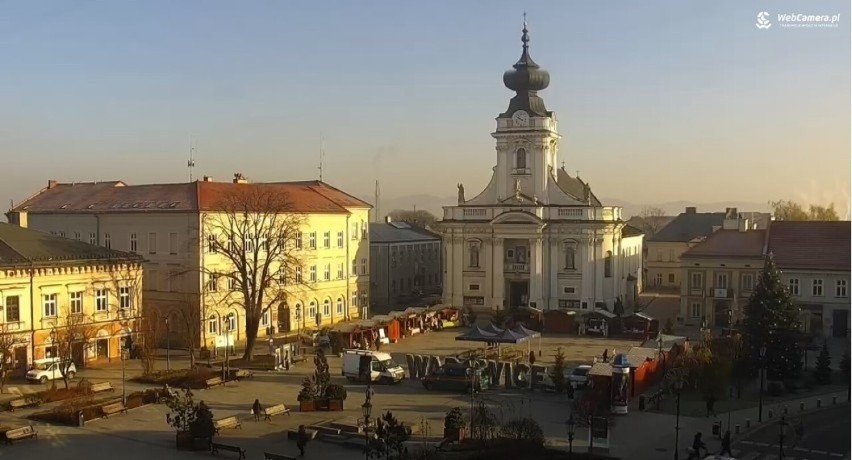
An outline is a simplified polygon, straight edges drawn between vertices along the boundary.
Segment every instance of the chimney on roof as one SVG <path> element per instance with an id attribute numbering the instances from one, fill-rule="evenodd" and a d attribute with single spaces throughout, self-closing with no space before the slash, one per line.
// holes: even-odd
<path id="1" fill-rule="evenodd" d="M 385 218 L 385 223 L 390 224 L 392 221 L 392 217 L 389 215 L 388 214 Z"/>
<path id="2" fill-rule="evenodd" d="M 235 173 L 234 176 L 233 183 L 236 184 L 247 184 L 248 180 L 244 177 L 242 173 Z"/>
<path id="3" fill-rule="evenodd" d="M 54 180 L 52 179 L 48 181 L 48 187 L 46 188 L 50 189 L 55 188 L 57 185 L 57 180 Z"/>
<path id="4" fill-rule="evenodd" d="M 203 182 L 213 182 L 213 178 L 210 176 L 205 175 L 204 177 L 203 175 Z"/>
<path id="5" fill-rule="evenodd" d="M 695 207 L 686 207 L 685 209 L 685 213 L 688 214 L 696 214 L 697 212 L 697 208 Z"/>
<path id="6" fill-rule="evenodd" d="M 742 227 L 742 223 L 740 220 L 739 215 L 736 208 L 726 208 L 724 221 L 723 222 L 723 228 L 727 230 L 739 230 L 744 231 L 746 227 Z"/>

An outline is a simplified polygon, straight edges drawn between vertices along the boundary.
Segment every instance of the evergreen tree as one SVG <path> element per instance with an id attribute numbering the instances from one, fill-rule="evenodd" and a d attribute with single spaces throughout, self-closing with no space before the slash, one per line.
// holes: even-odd
<path id="1" fill-rule="evenodd" d="M 215 435 L 215 427 L 212 413 L 208 406 L 202 400 L 196 407 L 194 420 L 190 423 L 189 428 L 194 437 L 198 438 L 209 439 Z"/>
<path id="2" fill-rule="evenodd" d="M 799 309 L 793 302 L 788 290 L 781 280 L 781 273 L 774 262 L 773 256 L 770 252 L 766 258 L 762 273 L 745 309 L 745 317 L 743 323 L 744 334 L 749 354 L 755 371 L 759 368 L 760 361 L 759 349 L 766 346 L 765 366 L 768 378 L 789 378 L 796 377 L 800 374 L 802 362 L 802 351 L 800 347 L 800 332 Z"/>
<path id="3" fill-rule="evenodd" d="M 558 346 L 555 356 L 555 361 L 550 373 L 550 376 L 555 388 L 555 391 L 560 394 L 565 391 L 566 385 L 566 381 L 565 372 L 566 368 L 565 363 L 565 355 L 562 348 Z"/>
<path id="4" fill-rule="evenodd" d="M 814 372 L 814 376 L 817 383 L 822 385 L 829 384 L 831 379 L 831 368 L 830 370 L 831 359 L 826 341 L 824 342 L 816 363 L 816 368 Z"/>
<path id="5" fill-rule="evenodd" d="M 305 377 L 302 383 L 302 387 L 296 399 L 301 402 L 313 401 L 318 397 L 316 385 L 314 379 L 310 377 Z"/>
<path id="6" fill-rule="evenodd" d="M 840 363 L 840 367 L 847 382 L 848 383 L 850 379 L 850 354 L 848 348 L 843 355 Z"/>

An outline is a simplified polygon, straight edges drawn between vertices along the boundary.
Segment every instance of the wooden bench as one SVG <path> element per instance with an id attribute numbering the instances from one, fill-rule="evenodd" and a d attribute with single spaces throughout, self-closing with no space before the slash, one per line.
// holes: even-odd
<path id="1" fill-rule="evenodd" d="M 233 379 L 240 380 L 246 378 L 252 378 L 253 376 L 253 372 L 249 370 L 240 369 L 235 371 Z"/>
<path id="2" fill-rule="evenodd" d="M 208 389 L 209 388 L 219 385 L 223 385 L 224 381 L 221 377 L 217 376 L 206 380 L 205 383 Z"/>
<path id="3" fill-rule="evenodd" d="M 91 384 L 89 388 L 92 393 L 97 393 L 107 391 L 115 391 L 110 382 L 100 382 Z"/>
<path id="4" fill-rule="evenodd" d="M 218 443 L 211 443 L 211 455 L 216 455 L 220 450 L 225 451 L 231 452 L 238 453 L 238 459 L 241 460 L 245 459 L 245 455 L 246 453 L 245 449 L 236 446 Z"/>
<path id="5" fill-rule="evenodd" d="M 20 440 L 28 438 L 37 438 L 37 432 L 34 427 L 30 425 L 31 426 L 25 426 L 6 431 L 5 436 L 5 440 L 7 444 L 12 444 L 12 442 L 16 440 Z"/>
<path id="6" fill-rule="evenodd" d="M 41 401 L 37 398 L 24 397 L 26 398 L 21 398 L 13 400 L 9 402 L 10 411 L 13 411 L 17 409 L 26 407 L 31 406 L 37 406 L 41 404 Z"/>
<path id="7" fill-rule="evenodd" d="M 120 401 L 113 403 L 102 406 L 101 409 L 104 415 L 102 416 L 105 418 L 118 413 L 127 413 L 127 409 L 124 403 Z"/>
<path id="8" fill-rule="evenodd" d="M 235 416 L 231 416 L 225 418 L 214 421 L 214 425 L 216 433 L 218 435 L 221 428 L 241 428 L 241 423 Z"/>
<path id="9" fill-rule="evenodd" d="M 264 409 L 264 420 L 270 420 L 272 416 L 276 415 L 285 414 L 290 415 L 290 410 L 286 408 L 285 404 L 280 404 L 271 406 Z"/>
<path id="10" fill-rule="evenodd" d="M 296 460 L 296 457 L 281 454 L 277 454 L 268 452 L 264 452 L 265 458 L 265 460 Z"/>

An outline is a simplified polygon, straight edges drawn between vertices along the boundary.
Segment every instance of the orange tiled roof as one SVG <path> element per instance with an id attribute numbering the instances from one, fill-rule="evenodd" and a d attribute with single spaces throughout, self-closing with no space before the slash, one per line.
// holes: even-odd
<path id="1" fill-rule="evenodd" d="M 850 268 L 850 254 L 852 235 L 850 221 L 775 221 L 770 224 L 769 231 L 769 248 L 773 253 L 775 262 L 781 270 L 790 269 L 840 271 L 848 272 Z"/>

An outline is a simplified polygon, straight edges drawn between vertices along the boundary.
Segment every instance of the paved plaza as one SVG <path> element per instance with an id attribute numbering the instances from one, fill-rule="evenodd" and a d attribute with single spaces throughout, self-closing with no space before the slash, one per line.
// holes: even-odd
<path id="1" fill-rule="evenodd" d="M 343 412 L 299 413 L 296 399 L 302 379 L 314 371 L 311 363 L 302 363 L 285 372 L 256 372 L 254 378 L 212 389 L 196 391 L 196 399 L 207 402 L 217 419 L 234 415 L 242 420 L 243 429 L 223 429 L 218 440 L 246 448 L 249 459 L 261 459 L 264 451 L 293 455 L 297 450 L 294 443 L 286 440 L 286 431 L 301 424 L 312 425 L 336 419 L 360 417 L 360 406 L 364 399 L 364 386 L 347 383 L 340 374 L 340 358 L 331 355 L 329 362 L 333 382 L 344 384 L 349 392 Z M 163 405 L 148 405 L 108 419 L 89 422 L 85 428 L 38 425 L 39 437 L 37 441 L 23 441 L 0 450 L 0 456 L 14 454 L 16 458 L 68 458 L 113 459 L 117 453 L 127 460 L 157 457 L 163 460 L 210 457 L 209 453 L 178 452 L 174 447 L 174 431 L 165 423 L 167 408 Z M 407 424 L 416 425 L 422 435 L 441 436 L 445 413 L 454 406 L 469 409 L 470 396 L 461 394 L 425 391 L 420 382 L 407 379 L 395 386 L 375 386 L 374 416 L 388 409 Z M 613 418 L 610 452 L 614 455 L 637 460 L 671 458 L 674 441 L 674 416 L 669 414 L 632 411 L 629 415 Z M 559 447 L 567 447 L 565 422 L 571 410 L 571 402 L 566 396 L 536 391 L 495 389 L 484 392 L 480 397 L 491 403 L 504 420 L 526 416 L 533 417 L 540 423 L 550 444 Z M 570 366 L 589 362 L 605 349 L 625 352 L 638 341 L 568 336 L 553 336 L 542 339 L 542 356 L 536 362 L 551 364 L 556 347 L 563 347 Z M 405 367 L 405 353 L 448 355 L 470 348 L 469 344 L 453 340 L 460 330 L 449 330 L 414 336 L 381 348 L 391 353 Z M 308 448 L 308 458 L 364 458 L 360 450 L 322 441 L 313 441 Z M 277 416 L 267 422 L 254 422 L 249 408 L 256 397 L 264 406 L 283 403 L 296 410 L 289 415 Z M 94 381 L 110 381 L 120 396 L 122 384 L 120 364 L 114 363 L 96 369 L 85 369 L 84 376 Z M 681 446 L 685 448 L 694 431 L 701 430 L 709 433 L 712 420 L 701 417 L 685 417 L 681 418 Z M 33 423 L 25 418 L 33 409 L 0 413 L 0 423 L 13 426 Z M 585 451 L 587 433 L 584 427 L 577 427 L 574 449 L 579 452 Z M 744 424 L 744 418 L 755 419 L 754 409 L 749 409 L 733 413 L 732 423 Z M 128 393 L 151 386 L 127 382 Z M 138 363 L 133 362 L 128 375 L 138 375 Z M 171 366 L 186 366 L 188 362 L 175 360 Z M 539 346 L 536 340 L 531 345 L 536 352 Z"/>

